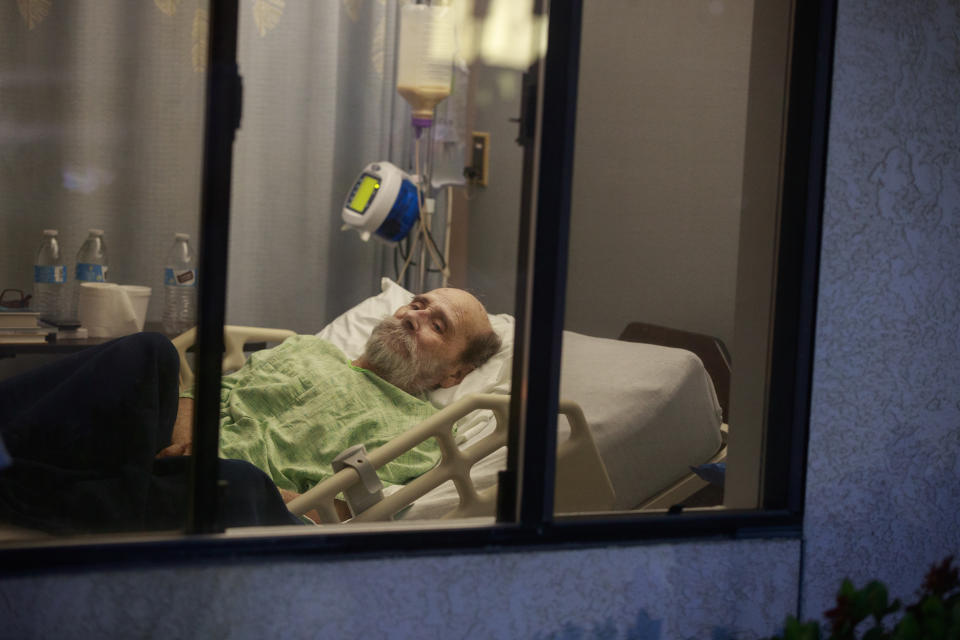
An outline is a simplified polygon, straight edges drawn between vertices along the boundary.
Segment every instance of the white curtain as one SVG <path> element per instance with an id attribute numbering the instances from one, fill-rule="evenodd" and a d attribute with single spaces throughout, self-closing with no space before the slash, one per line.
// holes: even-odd
<path id="1" fill-rule="evenodd" d="M 228 300 L 228 320 L 233 323 L 281 326 L 304 332 L 315 332 L 328 320 L 377 290 L 382 246 L 360 242 L 358 235 L 341 231 L 340 211 L 348 189 L 366 163 L 390 157 L 390 112 L 394 102 L 394 51 L 396 3 L 379 0 L 321 0 L 308 2 L 287 2 L 277 26 L 266 33 L 249 12 L 241 16 L 239 56 L 244 83 L 244 117 L 235 152 Z"/>
<path id="2" fill-rule="evenodd" d="M 112 281 L 153 287 L 148 321 L 160 320 L 163 260 L 176 232 L 188 232 L 197 247 L 202 161 L 204 78 L 207 2 L 196 0 L 19 0 L 0 3 L 0 214 L 3 236 L 0 258 L 0 287 L 32 289 L 32 262 L 44 228 L 56 228 L 69 266 L 90 227 L 104 228 Z M 244 84 L 244 115 L 235 146 L 231 223 L 227 322 L 280 327 L 308 333 L 375 290 L 383 251 L 339 230 L 339 211 L 348 186 L 366 162 L 390 157 L 396 5 L 383 0 L 240 0 L 239 62 Z"/>

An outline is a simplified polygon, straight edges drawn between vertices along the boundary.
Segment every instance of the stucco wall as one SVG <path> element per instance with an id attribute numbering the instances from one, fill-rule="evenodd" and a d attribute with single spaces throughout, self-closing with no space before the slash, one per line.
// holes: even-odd
<path id="1" fill-rule="evenodd" d="M 797 601 L 799 542 L 782 540 L 747 543 L 725 542 L 533 553 L 512 553 L 336 562 L 299 562 L 162 569 L 5 580 L 0 599 L 0 637 L 97 637 L 228 638 L 308 637 L 325 638 L 566 638 L 723 639 L 755 637 L 776 625 Z M 761 596 L 766 605 L 755 606 Z"/>
<path id="2" fill-rule="evenodd" d="M 842 0 L 839 7 L 812 410 L 805 533 L 807 541 L 804 592 L 805 612 L 816 617 L 826 608 L 845 574 L 861 585 L 874 577 L 885 581 L 901 596 L 912 597 L 930 563 L 960 550 L 960 64 L 960 4 L 947 0 L 920 2 Z"/>

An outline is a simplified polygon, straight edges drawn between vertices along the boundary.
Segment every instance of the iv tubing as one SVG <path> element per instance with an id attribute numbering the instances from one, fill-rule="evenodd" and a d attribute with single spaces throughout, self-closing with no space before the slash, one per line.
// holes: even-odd
<path id="1" fill-rule="evenodd" d="M 447 187 L 445 233 L 443 256 L 449 257 L 450 253 L 451 230 L 453 203 L 453 189 L 451 185 Z M 449 263 L 445 263 L 442 273 L 442 286 L 445 287 L 447 286 L 450 274 L 450 270 Z"/>
<path id="2" fill-rule="evenodd" d="M 416 235 L 412 237 L 411 243 L 407 257 L 399 272 L 397 280 L 402 283 L 407 269 L 411 263 L 420 233 L 420 226 L 422 225 L 422 221 L 418 221 L 416 229 L 417 229 Z"/>
<path id="3" fill-rule="evenodd" d="M 449 251 L 450 233 L 450 223 L 452 215 L 452 188 L 448 188 L 444 252 L 442 255 L 432 236 L 431 229 L 431 218 L 434 211 L 429 211 L 424 215 L 423 187 L 428 180 L 426 169 L 421 167 L 420 152 L 420 137 L 416 136 L 414 143 L 414 172 L 417 182 L 418 221 L 415 232 L 412 236 L 408 253 L 397 277 L 398 282 L 402 282 L 409 267 L 412 263 L 414 253 L 419 247 L 420 257 L 418 264 L 418 289 L 421 293 L 425 289 L 427 273 L 431 271 L 427 266 L 427 255 L 439 267 L 443 280 L 443 286 L 446 286 L 450 274 L 449 265 L 443 256 Z"/>
<path id="4" fill-rule="evenodd" d="M 417 135 L 414 142 L 414 170 L 417 180 L 418 223 L 416 226 L 416 232 L 412 238 L 407 257 L 398 275 L 398 281 L 402 284 L 407 270 L 411 263 L 418 242 L 423 231 L 423 205 L 421 188 L 423 183 L 420 177 L 420 136 Z M 424 276 L 421 272 L 419 286 L 421 294 L 424 283 Z M 424 261 L 421 255 L 420 265 L 422 266 Z M 421 246 L 421 254 L 424 250 Z"/>
<path id="5" fill-rule="evenodd" d="M 420 254 L 418 265 L 418 291 L 422 293 L 426 288 L 427 266 L 427 249 L 425 240 L 430 227 L 430 219 L 433 213 L 429 212 L 425 217 L 424 213 L 423 202 L 422 197 L 418 201 L 419 205 L 420 223 L 419 231 L 421 235 Z M 422 190 L 429 186 L 425 184 L 427 172 L 420 162 L 420 137 L 417 137 L 415 145 L 415 170 L 418 177 L 418 196 L 422 196 L 423 192 Z M 432 147 L 430 140 L 432 136 L 433 128 L 431 127 L 428 132 L 428 145 Z"/>

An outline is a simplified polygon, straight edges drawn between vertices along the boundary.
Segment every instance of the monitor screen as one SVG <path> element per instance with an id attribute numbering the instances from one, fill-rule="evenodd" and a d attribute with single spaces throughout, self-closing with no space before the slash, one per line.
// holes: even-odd
<path id="1" fill-rule="evenodd" d="M 373 176 L 368 174 L 363 174 L 357 184 L 355 185 L 353 195 L 348 204 L 348 208 L 359 213 L 364 213 L 380 186 L 380 180 Z"/>

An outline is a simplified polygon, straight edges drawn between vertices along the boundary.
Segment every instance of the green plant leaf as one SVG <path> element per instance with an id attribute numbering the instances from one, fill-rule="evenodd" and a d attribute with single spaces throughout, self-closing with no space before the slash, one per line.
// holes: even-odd
<path id="1" fill-rule="evenodd" d="M 889 636 L 882 627 L 878 625 L 870 629 L 862 636 L 862 640 L 884 640 L 890 637 Z"/>
<path id="2" fill-rule="evenodd" d="M 893 640 L 920 640 L 921 636 L 921 631 L 920 626 L 916 618 L 913 614 L 908 612 L 904 616 L 894 629 L 893 636 Z"/>
<path id="3" fill-rule="evenodd" d="M 865 587 L 864 592 L 867 610 L 878 622 L 888 613 L 888 592 L 885 586 L 881 582 L 874 580 Z"/>
<path id="4" fill-rule="evenodd" d="M 850 579 L 845 579 L 842 583 L 836 598 L 836 606 L 823 614 L 830 620 L 831 640 L 853 639 L 853 631 L 857 624 L 864 616 L 858 613 L 864 606 L 864 598 L 861 592 L 857 591 Z"/>
<path id="5" fill-rule="evenodd" d="M 895 599 L 888 608 L 887 613 L 892 613 L 898 611 L 902 607 L 902 603 L 899 599 Z"/>
<path id="6" fill-rule="evenodd" d="M 933 601 L 939 606 L 931 606 L 924 613 L 923 617 L 919 620 L 921 628 L 922 636 L 925 640 L 940 640 L 946 637 L 946 630 L 947 626 L 945 616 L 945 611 L 938 599 Z"/>
<path id="7" fill-rule="evenodd" d="M 941 619 L 945 618 L 946 610 L 942 601 L 937 597 L 932 595 L 925 598 L 922 602 L 920 608 L 920 612 L 924 619 Z"/>
<path id="8" fill-rule="evenodd" d="M 856 590 L 852 582 L 849 578 L 845 578 L 842 582 L 838 595 L 847 597 L 848 598 L 853 598 Z"/>
<path id="9" fill-rule="evenodd" d="M 784 640 L 819 640 L 820 636 L 820 629 L 818 623 L 812 621 L 806 623 L 802 623 L 793 616 L 788 616 L 785 626 Z"/>

